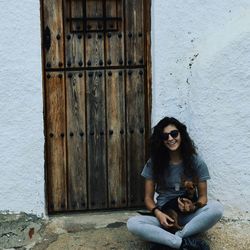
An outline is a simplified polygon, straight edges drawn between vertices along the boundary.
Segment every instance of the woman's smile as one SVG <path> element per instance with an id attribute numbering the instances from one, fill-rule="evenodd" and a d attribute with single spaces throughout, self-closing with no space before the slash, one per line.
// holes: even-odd
<path id="1" fill-rule="evenodd" d="M 180 145 L 180 142 L 177 140 L 172 140 L 174 141 L 169 141 L 163 142 L 166 144 L 164 145 L 168 147 L 168 149 L 170 149 L 172 151 L 174 151 L 178 149 Z"/>
<path id="2" fill-rule="evenodd" d="M 177 142 L 175 140 L 173 141 L 167 142 L 167 144 L 173 145 Z"/>

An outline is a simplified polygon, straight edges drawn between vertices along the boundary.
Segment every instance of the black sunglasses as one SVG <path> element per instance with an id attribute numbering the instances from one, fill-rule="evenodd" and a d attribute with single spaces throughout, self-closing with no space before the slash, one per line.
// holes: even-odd
<path id="1" fill-rule="evenodd" d="M 179 134 L 179 131 L 177 130 L 173 130 L 168 133 L 162 133 L 162 138 L 164 141 L 169 139 L 169 135 L 171 135 L 172 138 L 176 138 Z"/>

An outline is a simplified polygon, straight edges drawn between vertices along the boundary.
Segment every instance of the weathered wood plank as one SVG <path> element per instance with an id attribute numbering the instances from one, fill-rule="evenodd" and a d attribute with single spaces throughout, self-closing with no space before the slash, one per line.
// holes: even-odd
<path id="1" fill-rule="evenodd" d="M 66 0 L 64 0 L 65 12 L 64 16 L 65 28 L 65 41 L 66 55 L 65 53 L 66 61 L 66 67 L 70 68 L 71 67 L 83 67 L 85 59 L 84 58 L 84 39 L 83 26 L 83 22 L 82 20 L 78 21 L 71 21 L 71 23 L 68 19 L 69 17 L 76 18 L 83 17 L 83 4 L 79 1 L 71 1 L 71 7 L 70 5 L 70 1 Z M 78 33 L 71 32 L 72 31 L 82 31 Z"/>
<path id="2" fill-rule="evenodd" d="M 143 179 L 140 174 L 145 161 L 145 121 L 144 90 L 144 74 L 143 69 L 138 69 L 134 70 L 128 70 L 128 73 L 126 85 L 126 99 L 127 139 L 127 156 L 128 178 L 128 203 L 129 207 L 139 206 L 143 205 L 144 183 Z"/>
<path id="3" fill-rule="evenodd" d="M 109 31 L 106 35 L 106 65 L 109 66 L 122 66 L 125 64 L 124 51 L 124 22 L 120 21 L 108 21 L 107 24 L 107 29 L 113 30 L 115 31 Z M 123 13 L 123 1 L 121 0 L 118 2 L 120 3 L 116 5 L 114 0 L 107 0 L 106 4 L 106 13 L 108 17 L 120 17 L 124 20 Z"/>
<path id="4" fill-rule="evenodd" d="M 93 0 L 86 2 L 86 17 L 89 18 L 86 24 L 86 30 L 92 32 L 90 31 L 96 30 L 94 31 L 98 30 L 102 31 L 104 28 L 104 24 L 103 20 L 91 20 L 91 18 L 99 18 L 103 17 L 103 10 L 104 12 L 103 5 L 103 1 Z"/>
<path id="5" fill-rule="evenodd" d="M 97 33 L 89 33 L 91 32 L 87 33 L 85 37 L 86 49 L 86 65 L 90 67 L 104 66 L 104 37 L 103 32 Z M 103 6 L 102 1 L 87 1 L 87 6 L 86 11 L 87 17 L 102 17 L 103 13 Z M 98 24 L 103 25 L 102 22 L 98 22 L 94 21 L 93 22 L 89 21 L 87 25 L 87 28 L 90 24 L 91 28 L 88 29 L 91 30 L 96 29 L 98 28 Z"/>
<path id="6" fill-rule="evenodd" d="M 97 0 L 89 0 L 91 1 L 86 1 L 86 16 L 89 17 L 102 17 L 103 15 L 103 1 Z"/>
<path id="7" fill-rule="evenodd" d="M 145 90 L 145 135 L 146 141 L 150 141 L 149 140 L 151 133 L 151 123 L 152 101 L 152 94 L 151 90 L 152 78 L 152 70 L 151 65 L 152 67 L 151 56 L 151 0 L 150 1 L 146 0 L 148 1 L 144 1 L 144 28 L 145 36 L 146 36 L 144 40 L 145 44 L 145 73 L 145 83 L 146 81 Z M 145 146 L 146 152 L 146 158 L 150 157 L 149 156 L 149 149 L 148 144 L 147 142 Z"/>
<path id="8" fill-rule="evenodd" d="M 44 0 L 44 11 L 43 9 L 44 17 L 44 33 L 47 27 L 48 27 L 50 31 L 51 35 L 51 45 L 49 49 L 45 49 L 45 64 L 47 68 L 56 68 L 61 67 L 64 61 L 64 49 L 63 28 L 63 20 L 62 11 L 63 7 L 62 0 L 54 1 L 48 0 Z"/>
<path id="9" fill-rule="evenodd" d="M 71 72 L 67 74 L 66 82 L 67 98 L 67 141 L 68 163 L 68 210 L 85 210 L 87 207 L 87 178 L 86 163 L 87 159 L 86 152 L 86 129 L 85 122 L 86 124 L 85 115 L 86 112 L 85 107 L 85 84 L 83 72 Z"/>
<path id="10" fill-rule="evenodd" d="M 89 204 L 89 208 L 92 209 L 107 208 L 107 180 L 106 157 L 106 139 L 105 102 L 105 78 L 104 71 L 88 71 L 87 74 L 87 78 L 86 82 L 87 86 L 87 135 L 88 141 L 87 145 L 88 159 L 88 184 Z"/>
<path id="11" fill-rule="evenodd" d="M 144 63 L 144 48 L 145 50 L 144 43 L 144 9 L 143 0 L 126 0 L 126 49 L 127 65 L 143 65 Z"/>
<path id="12" fill-rule="evenodd" d="M 103 36 L 101 33 L 101 38 L 97 37 L 100 35 L 96 33 L 88 33 L 86 37 L 86 57 L 85 55 L 86 61 L 86 65 L 90 67 L 94 67 L 103 66 L 104 64 L 104 41 Z"/>
<path id="13" fill-rule="evenodd" d="M 47 158 L 47 168 L 48 196 L 49 210 L 50 212 L 61 211 L 65 211 L 67 208 L 67 196 L 66 163 L 66 151 L 65 134 L 66 130 L 65 125 L 65 94 L 64 77 L 61 71 L 60 73 L 48 73 L 45 84 L 46 104 L 46 138 L 47 152 L 46 150 Z"/>
<path id="14" fill-rule="evenodd" d="M 108 176 L 108 183 L 109 205 L 110 208 L 119 208 L 127 206 L 127 183 L 126 158 L 126 153 L 125 125 L 125 93 L 124 72 L 121 70 L 113 70 L 106 73 L 106 88 L 107 110 L 107 132 L 108 136 L 107 143 L 107 154 Z"/>

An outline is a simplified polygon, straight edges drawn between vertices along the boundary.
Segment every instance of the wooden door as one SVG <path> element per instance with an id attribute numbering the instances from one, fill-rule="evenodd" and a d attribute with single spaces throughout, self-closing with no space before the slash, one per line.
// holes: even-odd
<path id="1" fill-rule="evenodd" d="M 49 213 L 56 212 L 92 210 L 99 209 L 139 207 L 143 205 L 143 178 L 139 175 L 146 160 L 147 150 L 146 142 L 150 131 L 150 102 L 151 71 L 150 48 L 150 1 L 142 0 L 42 0 L 43 35 L 44 87 L 46 154 L 46 176 L 48 209 Z"/>

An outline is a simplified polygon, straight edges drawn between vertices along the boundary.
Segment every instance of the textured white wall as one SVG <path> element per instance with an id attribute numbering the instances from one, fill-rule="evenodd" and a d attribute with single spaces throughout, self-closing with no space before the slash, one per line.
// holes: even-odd
<path id="1" fill-rule="evenodd" d="M 222 201 L 225 207 L 227 216 L 248 217 L 250 179 L 249 175 L 250 149 L 249 141 L 250 109 L 248 105 L 250 93 L 250 26 L 250 0 L 226 0 L 222 1 L 212 0 L 197 1 L 193 0 L 155 0 L 152 7 L 153 104 L 152 117 L 154 124 L 165 115 L 177 117 L 187 124 L 191 135 L 199 147 L 199 151 L 209 166 L 212 179 L 209 183 L 209 195 Z M 40 22 L 40 7 L 39 0 L 31 1 L 0 0 L 0 29 L 1 33 L 0 46 L 0 123 L 1 127 L 0 150 L 0 168 L 1 172 L 0 191 L 0 210 L 17 212 L 24 211 L 40 215 L 45 212 L 44 205 L 44 152 L 42 86 Z"/>
<path id="2" fill-rule="evenodd" d="M 0 0 L 0 30 L 1 34 L 0 45 L 0 118 L 1 133 L 0 142 L 0 169 L 1 173 L 0 182 L 0 210 L 5 211 L 34 213 L 40 215 L 44 212 L 44 147 L 43 124 L 42 82 L 41 55 L 40 20 L 40 5 L 39 0 L 26 0 L 22 1 L 10 0 Z"/>
<path id="3" fill-rule="evenodd" d="M 250 191 L 250 134 L 249 130 L 250 122 L 250 82 L 250 0 L 228 0 L 224 1 L 210 0 L 197 1 L 193 0 L 178 1 L 174 0 L 158 0 L 153 2 L 152 14 L 153 66 L 153 103 L 152 118 L 154 124 L 165 115 L 174 116 L 185 122 L 189 129 L 191 135 L 198 147 L 200 153 L 209 166 L 212 179 L 209 183 L 209 197 L 218 199 L 224 204 L 226 216 L 244 218 L 249 218 Z"/>

